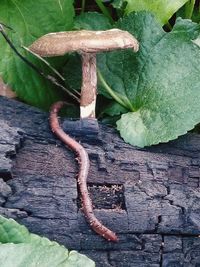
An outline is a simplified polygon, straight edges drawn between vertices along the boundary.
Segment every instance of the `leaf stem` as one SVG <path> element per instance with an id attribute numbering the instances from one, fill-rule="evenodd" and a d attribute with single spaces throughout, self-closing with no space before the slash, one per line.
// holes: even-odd
<path id="1" fill-rule="evenodd" d="M 57 75 L 61 80 L 65 81 L 65 79 L 55 68 L 50 65 L 50 63 L 40 56 L 32 51 L 27 47 L 26 46 L 22 46 L 23 50 L 24 49 L 29 53 L 36 57 L 43 62 Z"/>
<path id="2" fill-rule="evenodd" d="M 97 4 L 101 11 L 109 20 L 112 25 L 114 22 L 114 21 L 110 13 L 103 3 L 102 2 L 101 0 L 95 0 L 96 4 Z"/>
<path id="3" fill-rule="evenodd" d="M 81 10 L 81 14 L 83 14 L 85 11 L 86 0 L 82 0 Z"/>
<path id="4" fill-rule="evenodd" d="M 101 83 L 106 90 L 115 101 L 119 103 L 119 104 L 127 109 L 132 110 L 130 111 L 135 112 L 135 110 L 132 105 L 130 101 L 127 98 L 127 101 L 125 102 L 117 95 L 107 83 L 101 73 L 99 69 L 97 69 L 97 72 L 98 78 Z"/>
<path id="5" fill-rule="evenodd" d="M 187 2 L 185 6 L 185 18 L 187 19 L 191 19 L 193 12 L 195 4 L 195 0 L 191 0 Z"/>
<path id="6" fill-rule="evenodd" d="M 22 48 L 26 50 L 26 51 L 30 53 L 37 58 L 43 62 L 47 65 L 49 69 L 51 69 L 53 73 L 54 73 L 63 81 L 65 81 L 65 79 L 51 64 L 43 58 L 41 57 L 37 54 L 32 51 L 27 47 L 26 46 L 22 46 Z M 60 85 L 57 84 L 59 84 L 52 76 L 51 81 L 52 82 L 53 82 L 53 80 L 57 82 L 54 84 L 60 87 L 61 83 Z M 75 94 L 80 96 L 80 94 L 77 90 L 73 89 L 70 90 L 74 91 Z M 63 89 L 61 86 L 61 90 L 62 89 L 68 93 L 68 89 L 65 90 L 63 86 Z M 51 76 L 52 75 L 48 75 L 49 79 Z"/>
<path id="7" fill-rule="evenodd" d="M 166 23 L 166 25 L 171 32 L 172 28 L 172 27 L 169 21 Z"/>

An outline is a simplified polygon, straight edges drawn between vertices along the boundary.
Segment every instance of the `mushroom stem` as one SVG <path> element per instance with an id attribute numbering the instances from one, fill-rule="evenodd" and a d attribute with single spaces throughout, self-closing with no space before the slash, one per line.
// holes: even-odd
<path id="1" fill-rule="evenodd" d="M 80 111 L 80 115 L 81 119 L 88 118 L 95 118 L 95 111 L 97 92 L 97 83 L 96 62 L 96 54 L 94 53 L 82 53 L 82 81 L 81 92 Z"/>

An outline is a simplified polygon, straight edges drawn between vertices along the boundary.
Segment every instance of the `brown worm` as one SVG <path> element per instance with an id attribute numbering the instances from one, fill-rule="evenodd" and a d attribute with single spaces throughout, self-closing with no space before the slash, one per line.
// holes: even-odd
<path id="1" fill-rule="evenodd" d="M 53 133 L 60 139 L 78 155 L 78 161 L 80 168 L 79 167 L 78 179 L 77 179 L 82 201 L 82 208 L 86 218 L 90 225 L 93 230 L 100 235 L 109 241 L 117 242 L 118 238 L 115 233 L 103 225 L 95 216 L 93 212 L 93 208 L 92 204 L 87 187 L 87 178 L 89 170 L 89 166 L 90 164 L 88 154 L 83 146 L 68 135 L 64 132 L 60 126 L 58 118 L 58 114 L 60 110 L 65 104 L 62 100 L 52 105 L 50 112 L 50 125 Z"/>

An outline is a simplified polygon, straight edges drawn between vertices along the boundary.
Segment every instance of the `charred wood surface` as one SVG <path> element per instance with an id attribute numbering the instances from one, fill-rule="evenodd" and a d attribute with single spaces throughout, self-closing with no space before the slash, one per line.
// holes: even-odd
<path id="1" fill-rule="evenodd" d="M 124 143 L 115 130 L 100 124 L 96 137 L 80 133 L 76 128 L 73 133 L 73 127 L 70 122 L 70 133 L 78 136 L 81 141 L 88 151 L 91 162 L 91 167 L 88 179 L 88 185 L 95 209 L 96 216 L 107 226 L 118 234 L 120 241 L 115 244 L 109 242 L 96 235 L 88 226 L 81 211 L 81 204 L 77 190 L 76 176 L 78 172 L 78 165 L 75 159 L 75 155 L 53 136 L 48 125 L 48 114 L 13 100 L 0 97 L 0 214 L 16 219 L 20 223 L 26 225 L 31 232 L 42 235 L 63 244 L 70 249 L 75 249 L 95 259 L 97 267 L 157 267 L 200 266 L 200 192 L 199 188 L 200 180 L 200 135 L 188 134 L 167 144 L 163 144 L 144 149 L 136 148 Z M 66 120 L 63 127 L 67 128 L 68 123 Z"/>

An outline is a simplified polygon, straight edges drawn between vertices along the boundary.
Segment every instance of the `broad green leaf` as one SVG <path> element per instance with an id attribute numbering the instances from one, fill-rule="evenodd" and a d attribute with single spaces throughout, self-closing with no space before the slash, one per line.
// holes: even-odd
<path id="1" fill-rule="evenodd" d="M 200 16 L 199 7 L 195 5 L 193 10 L 190 9 L 190 7 L 188 11 L 188 4 L 189 6 L 194 3 L 192 1 L 188 1 L 186 5 L 185 5 L 177 11 L 176 16 L 176 17 L 180 17 L 184 19 L 188 19 L 188 16 L 190 20 L 190 17 L 192 21 L 198 23 L 200 22 Z"/>
<path id="2" fill-rule="evenodd" d="M 115 0 L 113 4 L 114 4 L 114 6 L 120 7 L 122 6 L 122 2 L 126 3 L 125 13 L 128 14 L 133 11 L 149 11 L 153 13 L 156 17 L 159 22 L 163 25 L 167 23 L 168 21 L 176 11 L 184 5 L 188 0 L 150 0 L 152 1 L 146 0 L 139 0 L 141 1 L 135 0 Z"/>
<path id="3" fill-rule="evenodd" d="M 111 28 L 111 23 L 110 25 L 109 19 L 102 14 L 95 12 L 86 12 L 88 13 L 84 13 L 76 17 L 74 21 L 74 29 L 79 30 L 83 29 L 92 30 L 106 30 Z"/>
<path id="4" fill-rule="evenodd" d="M 40 243 L 44 245 L 48 245 L 52 243 L 51 241 L 46 238 L 42 238 L 37 235 L 29 233 L 28 229 L 24 226 L 17 223 L 15 220 L 11 219 L 7 219 L 2 216 L 0 216 L 0 243 L 12 243 L 16 244 L 23 243 Z M 52 242 L 54 243 L 58 245 L 56 242 Z"/>
<path id="5" fill-rule="evenodd" d="M 193 10 L 193 12 L 191 20 L 197 23 L 200 23 L 200 13 L 198 9 L 197 8 Z"/>
<path id="6" fill-rule="evenodd" d="M 128 108 L 127 110 L 124 106 L 122 106 L 118 103 L 114 101 L 115 102 L 113 102 L 106 107 L 103 112 L 104 113 L 110 116 L 114 116 L 122 114 L 128 112 Z"/>
<path id="7" fill-rule="evenodd" d="M 63 68 L 63 72 L 65 77 L 65 80 L 67 88 L 71 88 L 76 90 L 79 91 L 81 90 L 82 78 L 82 67 L 81 56 L 76 53 L 72 53 L 68 58 L 68 60 L 67 62 Z"/>
<path id="8" fill-rule="evenodd" d="M 1 216 L 0 217 L 0 267 L 33 267 L 38 266 L 47 267 L 51 266 L 58 267 L 94 267 L 95 265 L 93 261 L 89 259 L 85 256 L 75 251 L 68 252 L 68 250 L 64 246 L 60 246 L 57 242 L 52 242 L 46 238 L 41 237 L 33 234 L 30 234 L 26 228 L 18 223 L 11 219 L 7 219 Z"/>
<path id="9" fill-rule="evenodd" d="M 64 247 L 60 246 L 51 245 L 47 246 L 42 246 L 35 244 L 0 244 L 0 267 L 33 267 L 37 266 L 48 267 L 52 266 L 55 267 L 93 267 L 96 265 L 85 256 L 74 251 L 68 252 Z"/>
<path id="10" fill-rule="evenodd" d="M 18 50 L 46 73 L 49 73 L 49 69 L 38 60 L 31 56 L 21 48 L 21 45 L 29 46 L 31 43 L 39 37 L 49 32 L 62 31 L 71 29 L 73 25 L 74 8 L 73 7 L 73 0 L 60 0 L 58 1 L 42 0 L 35 1 L 31 0 L 26 1 L 24 0 L 11 0 L 13 1 L 2 0 L 0 6 L 0 22 L 8 25 L 14 29 L 14 31 L 7 31 L 7 33 L 15 46 L 16 46 Z M 13 52 L 5 41 L 1 35 L 0 38 L 0 76 L 2 76 L 4 81 L 9 84 L 21 99 L 30 104 L 47 109 L 49 108 L 50 104 L 56 100 L 61 98 L 62 95 L 59 89 L 55 88 L 51 83 L 42 78 L 33 70 L 28 66 L 17 56 Z M 62 65 L 62 59 L 58 65 L 56 61 L 57 66 Z"/>
<path id="11" fill-rule="evenodd" d="M 136 54 L 131 51 L 125 51 L 108 53 L 101 61 L 102 65 L 100 69 L 104 80 L 117 97 L 114 99 L 120 99 L 130 112 L 123 115 L 117 123 L 117 127 L 125 141 L 131 144 L 143 147 L 161 142 L 166 142 L 186 133 L 187 131 L 192 129 L 196 124 L 200 122 L 200 112 L 199 108 L 200 94 L 200 78 L 199 74 L 200 58 L 200 50 L 196 40 L 200 33 L 200 25 L 187 20 L 178 19 L 173 29 L 170 33 L 166 33 L 156 21 L 151 14 L 144 12 L 133 13 L 118 22 L 116 26 L 133 34 L 138 40 L 140 44 L 140 50 Z"/>

